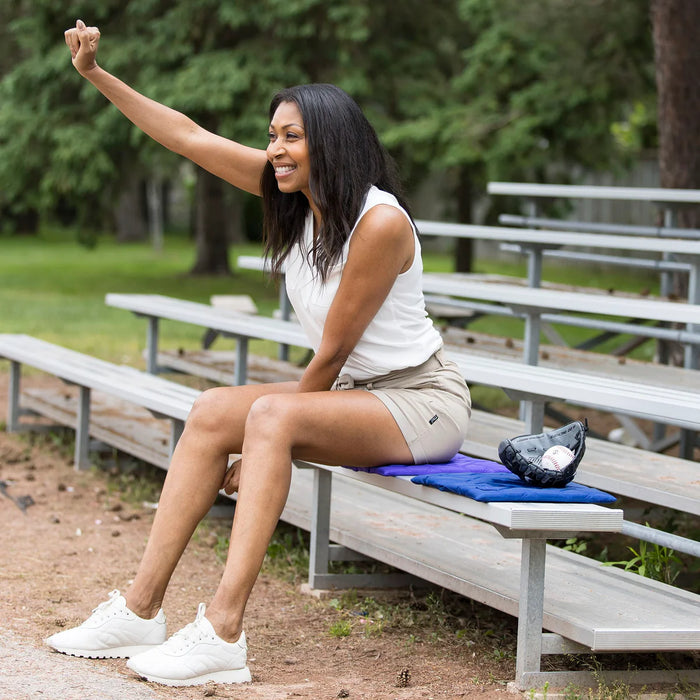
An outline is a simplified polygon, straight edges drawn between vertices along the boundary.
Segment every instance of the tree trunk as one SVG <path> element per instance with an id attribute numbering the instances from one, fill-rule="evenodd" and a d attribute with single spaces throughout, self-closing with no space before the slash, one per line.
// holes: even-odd
<path id="1" fill-rule="evenodd" d="M 117 202 L 114 211 L 114 221 L 117 234 L 117 240 L 121 242 L 146 240 L 147 234 L 147 218 L 144 197 L 144 192 L 141 174 L 127 170 L 127 174 L 120 190 Z"/>
<path id="2" fill-rule="evenodd" d="M 162 179 L 155 175 L 151 175 L 146 184 L 147 191 L 146 198 L 147 199 L 149 232 L 152 247 L 156 251 L 161 252 L 163 248 L 164 230 L 164 189 Z"/>
<path id="3" fill-rule="evenodd" d="M 243 194 L 240 190 L 230 187 L 225 187 L 224 203 L 225 209 L 226 231 L 226 238 L 230 246 L 241 243 L 245 240 L 243 229 Z"/>
<path id="4" fill-rule="evenodd" d="M 697 37 L 700 26 L 700 2 L 696 0 L 652 0 L 652 14 L 658 106 L 659 158 L 661 186 L 669 188 L 700 189 L 700 79 L 700 42 Z M 691 206 L 678 210 L 678 226 L 700 228 L 700 206 Z"/>
<path id="5" fill-rule="evenodd" d="M 35 209 L 27 209 L 17 214 L 9 214 L 0 209 L 0 233 L 5 226 L 8 231 L 21 235 L 35 235 L 38 233 L 40 218 L 38 211 Z"/>
<path id="6" fill-rule="evenodd" d="M 700 188 L 700 60 L 700 45 L 697 34 L 700 23 L 700 2 L 696 0 L 652 0 L 651 6 L 658 101 L 658 121 L 660 182 L 662 187 L 686 189 Z M 700 228 L 700 205 L 678 208 L 674 225 L 689 228 Z M 686 274 L 674 273 L 672 280 L 672 292 L 680 298 L 688 298 L 688 279 Z M 669 349 L 673 364 L 682 364 L 682 348 L 676 343 Z"/>
<path id="7" fill-rule="evenodd" d="M 196 214 L 195 221 L 196 259 L 190 274 L 231 275 L 228 259 L 227 221 L 224 191 L 224 186 L 223 180 L 198 167 L 197 172 L 195 203 Z"/>
<path id="8" fill-rule="evenodd" d="M 469 171 L 466 166 L 462 166 L 459 170 L 457 188 L 457 214 L 459 223 L 472 223 L 472 183 Z M 456 242 L 455 259 L 455 270 L 458 272 L 471 272 L 473 267 L 473 243 L 472 239 L 462 238 L 458 238 Z"/>

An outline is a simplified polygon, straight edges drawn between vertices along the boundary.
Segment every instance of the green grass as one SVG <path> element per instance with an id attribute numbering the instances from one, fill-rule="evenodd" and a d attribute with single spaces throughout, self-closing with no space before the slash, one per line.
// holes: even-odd
<path id="1" fill-rule="evenodd" d="M 97 247 L 91 250 L 80 246 L 70 234 L 52 231 L 37 237 L 0 238 L 0 332 L 26 333 L 113 361 L 139 363 L 145 342 L 146 322 L 129 313 L 105 306 L 104 297 L 109 292 L 138 293 L 156 293 L 207 302 L 212 294 L 248 294 L 254 298 L 261 313 L 270 314 L 277 305 L 277 289 L 262 274 L 251 271 L 236 271 L 231 277 L 187 275 L 193 261 L 194 246 L 189 240 L 179 237 L 168 237 L 163 253 L 157 253 L 145 244 L 118 244 L 111 238 L 100 239 Z M 165 321 L 161 325 L 161 346 L 165 348 L 195 347 L 200 341 L 204 329 L 187 324 Z M 258 246 L 240 246 L 229 251 L 233 262 L 239 254 L 259 254 Z"/>
<path id="2" fill-rule="evenodd" d="M 163 252 L 158 253 L 144 243 L 118 244 L 112 237 L 101 237 L 93 250 L 81 247 L 72 231 L 44 230 L 38 237 L 0 237 L 0 332 L 26 333 L 113 361 L 143 365 L 142 353 L 145 342 L 145 322 L 127 312 L 107 307 L 103 299 L 108 292 L 137 293 L 156 293 L 207 302 L 212 294 L 249 294 L 255 301 L 261 313 L 268 315 L 277 307 L 277 289 L 261 273 L 236 269 L 231 277 L 188 275 L 194 259 L 194 243 L 183 236 L 167 236 Z M 655 289 L 654 277 L 621 271 L 605 272 L 574 265 L 545 266 L 544 279 L 579 285 L 635 291 L 645 288 Z M 166 321 L 161 323 L 161 348 L 197 347 L 204 330 L 188 324 Z M 523 325 L 519 320 L 490 317 L 476 321 L 473 330 L 514 337 L 521 337 Z M 478 260 L 476 271 L 518 276 L 525 276 L 525 263 L 499 260 Z M 452 255 L 427 251 L 423 257 L 426 271 L 452 271 Z M 230 256 L 233 268 L 238 254 L 260 254 L 259 245 L 244 245 L 231 247 Z M 591 332 L 563 326 L 560 330 L 569 342 L 583 340 Z M 251 352 L 275 355 L 274 346 L 261 342 L 252 343 Z M 219 340 L 216 347 L 223 347 L 232 341 Z"/>

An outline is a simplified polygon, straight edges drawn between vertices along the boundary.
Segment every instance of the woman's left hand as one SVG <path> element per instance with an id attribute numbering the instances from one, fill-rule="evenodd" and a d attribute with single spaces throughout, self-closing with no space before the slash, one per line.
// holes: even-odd
<path id="1" fill-rule="evenodd" d="M 237 459 L 227 470 L 224 476 L 221 488 L 222 488 L 228 496 L 238 491 L 240 478 L 241 459 Z"/>

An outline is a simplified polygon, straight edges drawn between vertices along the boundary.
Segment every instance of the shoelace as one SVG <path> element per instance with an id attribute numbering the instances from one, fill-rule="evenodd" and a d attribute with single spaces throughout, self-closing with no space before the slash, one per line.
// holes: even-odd
<path id="1" fill-rule="evenodd" d="M 119 590 L 115 589 L 109 593 L 109 598 L 98 605 L 92 612 L 90 619 L 92 620 L 99 621 L 103 620 L 110 615 L 111 609 L 117 601 L 116 599 L 120 596 Z"/>
<path id="2" fill-rule="evenodd" d="M 205 603 L 200 603 L 195 621 L 187 625 L 178 631 L 164 643 L 163 647 L 174 653 L 181 653 L 192 647 L 200 641 L 206 638 L 212 639 L 214 638 L 209 630 L 204 629 L 203 625 L 205 609 Z"/>

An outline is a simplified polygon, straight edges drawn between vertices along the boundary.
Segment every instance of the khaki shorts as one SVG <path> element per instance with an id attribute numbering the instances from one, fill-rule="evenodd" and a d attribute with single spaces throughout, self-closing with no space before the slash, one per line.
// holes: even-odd
<path id="1" fill-rule="evenodd" d="M 440 349 L 425 362 L 419 366 L 396 371 L 366 381 L 356 382 L 348 375 L 341 375 L 334 385 L 333 390 L 363 389 L 369 391 L 382 401 L 391 413 L 405 438 L 416 464 L 449 461 L 459 450 L 465 438 L 471 413 L 471 400 L 469 390 L 461 373 L 455 364 L 444 357 L 444 350 Z"/>

